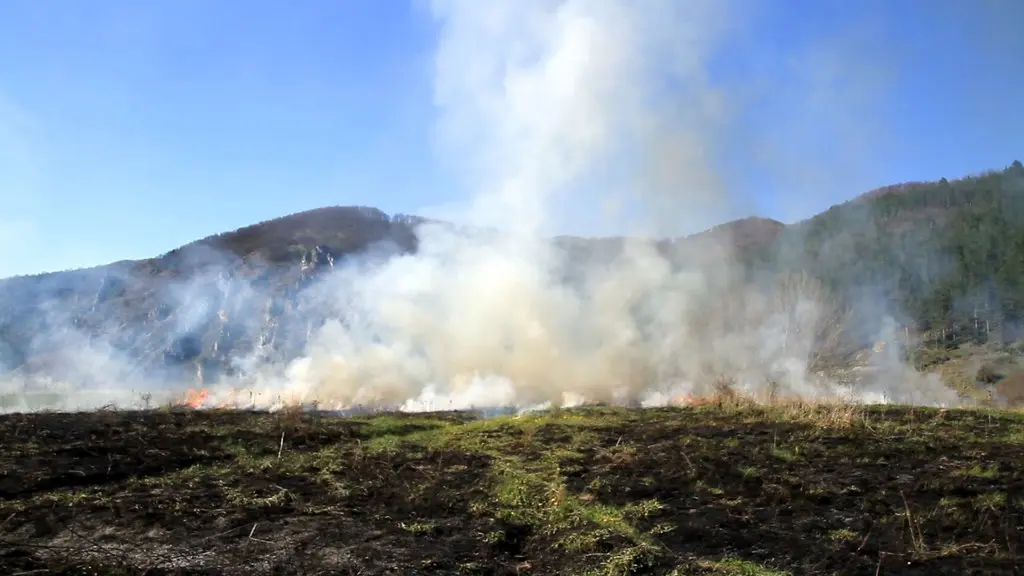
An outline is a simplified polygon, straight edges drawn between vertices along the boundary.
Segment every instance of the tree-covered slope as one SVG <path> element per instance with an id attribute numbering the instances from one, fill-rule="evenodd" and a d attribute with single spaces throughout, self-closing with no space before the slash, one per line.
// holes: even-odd
<path id="1" fill-rule="evenodd" d="M 293 358 L 326 317 L 343 313 L 308 295 L 324 272 L 344 265 L 348 258 L 369 253 L 378 260 L 418 250 L 418 217 L 388 215 L 370 207 L 331 207 L 287 216 L 200 240 L 150 260 L 120 262 L 94 268 L 0 280 L 0 368 L 3 372 L 48 371 L 61 364 L 79 372 L 86 365 L 100 379 L 113 375 L 93 356 L 67 364 L 69 351 L 81 357 L 83 349 L 134 367 L 131 374 L 117 376 L 204 374 L 206 378 L 239 370 L 238 355 L 270 362 Z M 728 223 L 693 237 L 658 241 L 659 249 L 678 263 L 696 254 L 712 265 L 703 246 L 730 241 L 749 281 L 795 271 L 819 278 L 851 311 L 851 329 L 844 334 L 857 346 L 870 345 L 887 326 L 919 337 L 924 345 L 934 346 L 996 339 L 1019 340 L 1024 318 L 1024 166 L 1017 162 L 1004 170 L 948 181 L 904 184 L 873 191 L 792 226 L 757 218 Z M 622 252 L 623 238 L 556 238 L 570 265 L 603 264 Z"/>
<path id="2" fill-rule="evenodd" d="M 947 329 L 949 339 L 984 339 L 994 332 L 1004 339 L 1019 339 L 1024 308 L 1024 167 L 1018 161 L 1006 169 L 950 181 L 905 184 L 874 191 L 788 228 L 771 247 L 746 256 L 753 267 L 806 269 L 842 294 L 851 306 L 860 307 L 866 315 L 872 307 L 922 331 Z"/>

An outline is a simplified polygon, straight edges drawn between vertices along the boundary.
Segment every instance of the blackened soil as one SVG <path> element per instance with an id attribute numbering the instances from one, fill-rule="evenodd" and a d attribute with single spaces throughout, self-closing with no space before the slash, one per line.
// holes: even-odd
<path id="1" fill-rule="evenodd" d="M 710 407 L 698 409 L 617 410 L 593 408 L 478 421 L 466 414 L 387 415 L 350 419 L 307 413 L 180 411 L 19 414 L 0 417 L 0 574 L 660 574 L 1019 574 L 1024 541 L 1024 421 L 1019 414 L 898 408 L 835 411 Z"/>

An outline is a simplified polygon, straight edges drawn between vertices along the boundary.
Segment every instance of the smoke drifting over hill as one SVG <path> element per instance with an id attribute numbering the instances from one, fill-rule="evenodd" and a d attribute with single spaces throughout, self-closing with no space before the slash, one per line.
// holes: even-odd
<path id="1" fill-rule="evenodd" d="M 769 395 L 951 403 L 956 395 L 904 369 L 896 359 L 886 365 L 888 388 L 852 388 L 816 372 L 828 361 L 841 361 L 851 318 L 821 283 L 802 275 L 749 276 L 736 261 L 728 234 L 662 243 L 630 238 L 611 241 L 600 259 L 573 249 L 572 239 L 549 239 L 570 206 L 585 212 L 614 200 L 623 210 L 610 216 L 638 224 L 637 234 L 671 234 L 726 215 L 736 203 L 723 164 L 722 146 L 736 137 L 730 101 L 712 79 L 712 63 L 737 14 L 731 3 L 609 0 L 479 2 L 452 0 L 432 3 L 440 27 L 435 83 L 442 157 L 460 170 L 470 194 L 464 205 L 450 207 L 452 220 L 474 225 L 461 227 L 432 222 L 416 222 L 416 248 L 336 263 L 330 254 L 319 276 L 279 311 L 259 278 L 241 274 L 237 257 L 204 254 L 201 274 L 164 281 L 162 299 L 176 301 L 173 314 L 149 306 L 142 322 L 163 322 L 163 337 L 187 363 L 205 344 L 182 337 L 217 318 L 222 329 L 243 340 L 226 352 L 233 375 L 203 375 L 206 402 L 268 405 L 317 402 L 326 407 L 376 406 L 426 409 L 603 402 L 655 405 L 712 392 L 720 385 L 766 399 Z M 139 389 L 179 392 L 190 384 L 182 374 L 137 370 L 140 359 L 117 352 L 130 347 L 165 350 L 162 344 L 142 345 L 155 334 L 127 324 L 97 335 L 82 336 L 71 316 L 53 309 L 31 346 L 60 351 L 53 377 L 68 384 L 58 392 L 71 407 L 87 407 L 116 399 L 113 392 L 86 393 L 111 382 L 130 382 Z M 129 291 L 127 271 L 107 289 Z"/>

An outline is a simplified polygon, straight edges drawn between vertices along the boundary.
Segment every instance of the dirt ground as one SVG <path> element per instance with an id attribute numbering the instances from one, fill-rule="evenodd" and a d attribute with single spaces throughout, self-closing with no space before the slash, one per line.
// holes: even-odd
<path id="1" fill-rule="evenodd" d="M 1019 574 L 1024 567 L 1024 481 L 1024 417 L 1020 413 L 897 408 L 711 405 L 694 408 L 639 409 L 585 408 L 481 420 L 465 413 L 395 414 L 350 418 L 305 412 L 185 411 L 20 414 L 0 416 L 0 574 L 548 574 L 552 575 L 683 574 L 767 576 L 789 574 Z"/>

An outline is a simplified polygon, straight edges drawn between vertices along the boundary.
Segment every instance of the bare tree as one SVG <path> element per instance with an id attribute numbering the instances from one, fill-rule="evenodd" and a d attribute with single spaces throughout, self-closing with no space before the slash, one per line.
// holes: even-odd
<path id="1" fill-rule="evenodd" d="M 843 307 L 838 297 L 834 294 L 818 279 L 804 272 L 788 272 L 778 279 L 771 293 L 773 311 L 784 317 L 783 336 L 783 347 L 786 353 L 803 353 L 807 355 L 808 369 L 813 372 L 821 371 L 842 361 L 849 352 L 845 338 L 852 311 Z"/>

